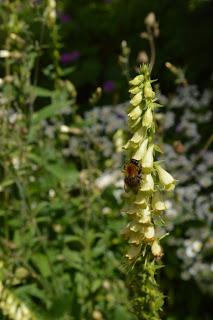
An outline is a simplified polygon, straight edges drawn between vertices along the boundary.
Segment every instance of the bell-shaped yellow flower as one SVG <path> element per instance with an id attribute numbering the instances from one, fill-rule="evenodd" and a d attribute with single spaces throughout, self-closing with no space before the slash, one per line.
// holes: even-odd
<path id="1" fill-rule="evenodd" d="M 175 188 L 176 180 L 165 170 L 160 166 L 158 164 L 156 167 L 158 174 L 160 182 L 163 186 L 166 192 L 167 191 L 171 191 Z"/>
<path id="2" fill-rule="evenodd" d="M 155 231 L 154 226 L 150 225 L 151 226 L 148 226 L 144 228 L 144 236 L 145 240 L 150 241 L 154 239 L 155 235 Z"/>
<path id="3" fill-rule="evenodd" d="M 163 201 L 162 197 L 159 192 L 155 192 L 152 198 L 152 206 L 153 210 L 158 211 L 162 211 L 166 210 L 166 206 L 164 201 Z"/>
<path id="4" fill-rule="evenodd" d="M 163 250 L 158 241 L 159 240 L 154 240 L 151 247 L 151 251 L 154 257 L 158 259 L 160 259 L 163 255 Z"/>
<path id="5" fill-rule="evenodd" d="M 129 90 L 130 93 L 135 95 L 136 94 L 140 92 L 141 90 L 142 89 L 138 86 L 135 87 L 130 89 Z"/>
<path id="6" fill-rule="evenodd" d="M 133 159 L 138 160 L 138 161 L 143 160 L 144 157 L 147 150 L 148 140 L 149 139 L 145 139 L 141 144 L 133 156 Z"/>
<path id="7" fill-rule="evenodd" d="M 150 173 L 152 171 L 153 165 L 153 152 L 154 146 L 152 145 L 150 146 L 149 146 L 144 156 L 142 164 L 143 170 L 143 172 L 148 173 Z"/>
<path id="8" fill-rule="evenodd" d="M 128 115 L 132 120 L 136 120 L 137 119 L 141 116 L 142 112 L 141 108 L 138 104 L 136 107 L 132 109 L 132 111 L 128 113 Z"/>
<path id="9" fill-rule="evenodd" d="M 151 174 L 147 174 L 143 177 L 145 178 L 143 179 L 141 184 L 140 191 L 146 192 L 150 192 L 154 191 L 154 182 Z"/>
<path id="10" fill-rule="evenodd" d="M 144 128 L 140 128 L 139 130 L 135 132 L 130 141 L 136 144 L 140 142 L 144 139 L 145 133 L 145 132 Z"/>
<path id="11" fill-rule="evenodd" d="M 146 208 L 147 206 L 147 196 L 143 194 L 145 193 L 143 192 L 141 192 L 139 191 L 136 196 L 134 203 L 139 206 L 140 204 L 140 208 Z"/>
<path id="12" fill-rule="evenodd" d="M 155 94 L 153 90 L 152 91 L 152 87 L 150 83 L 151 82 L 146 82 L 145 86 L 144 87 L 144 97 L 147 98 L 154 98 L 155 96 Z"/>
<path id="13" fill-rule="evenodd" d="M 140 92 L 135 95 L 134 96 L 130 101 L 131 105 L 136 106 L 140 104 L 142 100 L 142 93 Z"/>
<path id="14" fill-rule="evenodd" d="M 143 75 L 139 75 L 135 77 L 135 78 L 130 81 L 129 80 L 129 84 L 133 86 L 137 86 L 143 81 L 144 77 Z"/>
<path id="15" fill-rule="evenodd" d="M 152 127 L 153 123 L 153 114 L 151 109 L 149 108 L 148 108 L 145 113 L 143 117 L 142 124 L 143 126 L 148 128 Z"/>
<path id="16" fill-rule="evenodd" d="M 130 260 L 131 260 L 138 256 L 141 250 L 141 245 L 131 245 L 128 250 L 126 254 L 126 257 Z"/>
<path id="17" fill-rule="evenodd" d="M 148 207 L 142 210 L 138 213 L 137 214 L 138 218 L 139 218 L 138 222 L 144 224 L 150 223 L 151 221 L 151 213 Z"/>

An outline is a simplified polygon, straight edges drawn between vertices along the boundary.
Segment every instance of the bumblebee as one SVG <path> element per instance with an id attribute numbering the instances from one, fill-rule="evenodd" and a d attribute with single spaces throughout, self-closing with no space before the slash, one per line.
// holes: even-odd
<path id="1" fill-rule="evenodd" d="M 139 163 L 139 161 L 134 159 L 132 159 L 127 163 L 125 164 L 124 169 L 125 176 L 124 180 L 125 184 L 125 189 L 126 191 L 131 190 L 137 193 L 138 190 L 140 186 L 142 174 L 142 167 Z"/>

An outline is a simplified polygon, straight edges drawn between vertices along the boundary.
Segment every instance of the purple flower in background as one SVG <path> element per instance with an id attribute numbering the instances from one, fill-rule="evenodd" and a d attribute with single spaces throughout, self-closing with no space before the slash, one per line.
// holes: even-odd
<path id="1" fill-rule="evenodd" d="M 75 50 L 70 52 L 64 53 L 62 53 L 61 56 L 61 61 L 64 65 L 65 64 L 77 61 L 78 60 L 80 56 L 80 52 L 77 50 Z"/>
<path id="2" fill-rule="evenodd" d="M 114 91 L 115 89 L 115 82 L 112 80 L 108 80 L 104 82 L 103 87 L 103 91 L 105 92 L 109 92 L 107 93 Z"/>
<path id="3" fill-rule="evenodd" d="M 67 23 L 71 21 L 72 19 L 71 15 L 67 13 L 60 12 L 58 15 L 59 19 L 60 19 L 61 23 Z"/>

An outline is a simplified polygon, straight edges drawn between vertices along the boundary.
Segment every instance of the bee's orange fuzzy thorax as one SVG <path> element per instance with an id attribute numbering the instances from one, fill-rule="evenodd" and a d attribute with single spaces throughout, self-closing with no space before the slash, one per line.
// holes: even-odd
<path id="1" fill-rule="evenodd" d="M 137 175 L 138 171 L 138 168 L 133 164 L 129 164 L 125 166 L 125 171 L 128 176 L 133 176 Z"/>

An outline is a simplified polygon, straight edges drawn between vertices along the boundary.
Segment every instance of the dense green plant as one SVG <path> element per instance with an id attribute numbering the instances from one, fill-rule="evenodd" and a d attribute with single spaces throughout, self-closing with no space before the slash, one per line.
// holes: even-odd
<path id="1" fill-rule="evenodd" d="M 134 319 L 128 311 L 127 292 L 122 277 L 123 272 L 119 260 L 119 241 L 116 235 L 122 224 L 116 214 L 117 203 L 114 199 L 115 209 L 107 211 L 108 215 L 101 215 L 110 196 L 104 194 L 100 202 L 100 192 L 95 185 L 95 179 L 97 175 L 96 165 L 88 156 L 87 150 L 89 146 L 87 140 L 82 148 L 80 157 L 72 159 L 63 155 L 62 151 L 68 143 L 69 135 L 84 134 L 84 122 L 76 116 L 75 89 L 71 82 L 63 78 L 65 71 L 60 68 L 58 51 L 59 47 L 58 27 L 56 23 L 56 10 L 55 1 L 48 1 L 39 5 L 26 1 L 5 1 L 1 6 L 2 33 L 4 41 L 1 46 L 1 105 L 0 122 L 1 148 L 0 152 L 1 170 L 0 190 L 1 202 L 1 230 L 0 234 L 1 286 L 0 308 L 5 318 L 17 319 L 92 319 Z M 41 86 L 44 80 L 49 84 L 45 87 Z M 46 55 L 50 57 L 50 62 L 45 60 Z"/>

